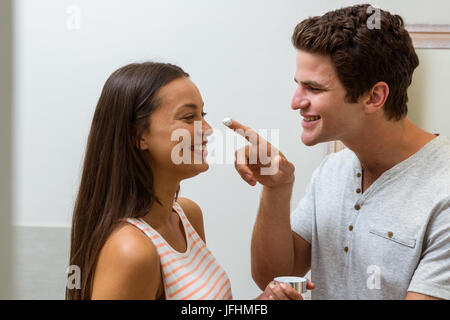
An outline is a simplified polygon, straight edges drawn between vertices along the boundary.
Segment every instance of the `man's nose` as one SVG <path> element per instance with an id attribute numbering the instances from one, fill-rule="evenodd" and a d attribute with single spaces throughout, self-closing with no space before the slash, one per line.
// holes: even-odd
<path id="1" fill-rule="evenodd" d="M 310 105 L 310 101 L 306 98 L 301 96 L 301 95 L 298 89 L 294 95 L 291 102 L 291 108 L 294 110 L 306 108 Z"/>

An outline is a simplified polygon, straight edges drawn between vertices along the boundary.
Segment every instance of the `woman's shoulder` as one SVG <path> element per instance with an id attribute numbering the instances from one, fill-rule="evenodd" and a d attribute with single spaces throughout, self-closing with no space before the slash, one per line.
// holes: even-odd
<path id="1" fill-rule="evenodd" d="M 106 242 L 104 248 L 106 251 L 110 251 L 124 258 L 129 258 L 131 262 L 138 260 L 145 260 L 158 258 L 158 254 L 155 247 L 148 237 L 140 230 L 136 227 L 128 223 L 124 223 L 119 226 L 114 231 L 109 237 Z"/>
<path id="2" fill-rule="evenodd" d="M 205 242 L 205 234 L 204 229 L 203 214 L 201 209 L 199 205 L 193 201 L 187 198 L 178 198 L 176 202 L 180 205 L 191 224 L 199 235 Z"/>
<path id="3" fill-rule="evenodd" d="M 93 298 L 108 299 L 148 298 L 150 299 L 154 298 L 158 290 L 160 279 L 160 263 L 158 254 L 153 244 L 143 232 L 130 224 L 126 223 L 119 226 L 108 238 L 100 252 L 94 279 Z"/>

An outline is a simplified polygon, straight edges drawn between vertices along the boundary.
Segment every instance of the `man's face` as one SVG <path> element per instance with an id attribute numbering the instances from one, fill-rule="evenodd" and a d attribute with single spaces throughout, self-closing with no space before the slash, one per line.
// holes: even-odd
<path id="1" fill-rule="evenodd" d="M 344 101 L 347 92 L 338 78 L 331 61 L 330 57 L 318 54 L 314 54 L 299 50 L 296 59 L 296 67 L 295 80 L 298 85 L 291 102 L 291 106 L 293 110 L 300 110 L 300 114 L 303 118 L 302 123 L 303 130 L 302 135 L 302 141 L 305 145 L 310 146 L 322 142 L 345 139 L 348 135 L 355 134 L 357 129 L 361 124 L 362 106 L 357 104 L 351 104 Z"/>

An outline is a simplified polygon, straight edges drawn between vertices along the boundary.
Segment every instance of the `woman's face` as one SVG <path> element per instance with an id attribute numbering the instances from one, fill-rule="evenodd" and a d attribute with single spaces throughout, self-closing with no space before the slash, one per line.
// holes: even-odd
<path id="1" fill-rule="evenodd" d="M 175 179 L 184 179 L 192 177 L 207 170 L 209 166 L 206 162 L 206 150 L 207 136 L 212 134 L 212 127 L 204 120 L 203 101 L 197 86 L 188 78 L 184 77 L 173 80 L 162 87 L 158 93 L 160 104 L 150 117 L 150 124 L 149 128 L 142 137 L 140 145 L 142 150 L 148 150 L 150 164 L 155 175 L 161 171 Z"/>

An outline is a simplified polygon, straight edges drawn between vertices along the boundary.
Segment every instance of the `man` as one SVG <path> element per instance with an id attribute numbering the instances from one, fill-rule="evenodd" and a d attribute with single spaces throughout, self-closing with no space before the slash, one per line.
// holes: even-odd
<path id="1" fill-rule="evenodd" d="M 278 164 L 278 171 L 272 175 L 260 175 L 261 164 L 248 164 L 249 156 L 255 146 L 249 146 L 237 152 L 244 152 L 247 162 L 236 162 L 236 170 L 251 186 L 259 182 L 264 186 L 252 237 L 252 276 L 260 288 L 264 288 L 274 277 L 284 275 L 304 276 L 310 269 L 315 288 L 312 292 L 312 299 L 450 299 L 450 139 L 423 131 L 407 118 L 407 92 L 413 73 L 419 62 L 401 17 L 380 9 L 379 28 L 368 27 L 371 10 L 368 5 L 358 5 L 330 12 L 320 17 L 313 17 L 298 23 L 291 40 L 297 49 L 295 81 L 298 85 L 290 106 L 303 117 L 302 142 L 309 146 L 328 141 L 341 140 L 346 147 L 343 151 L 327 156 L 313 175 L 304 197 L 290 216 L 290 202 L 294 179 L 294 166 L 281 154 L 272 154 L 272 160 Z M 234 120 L 229 128 L 250 130 Z M 266 141 L 259 137 L 256 148 Z"/>

